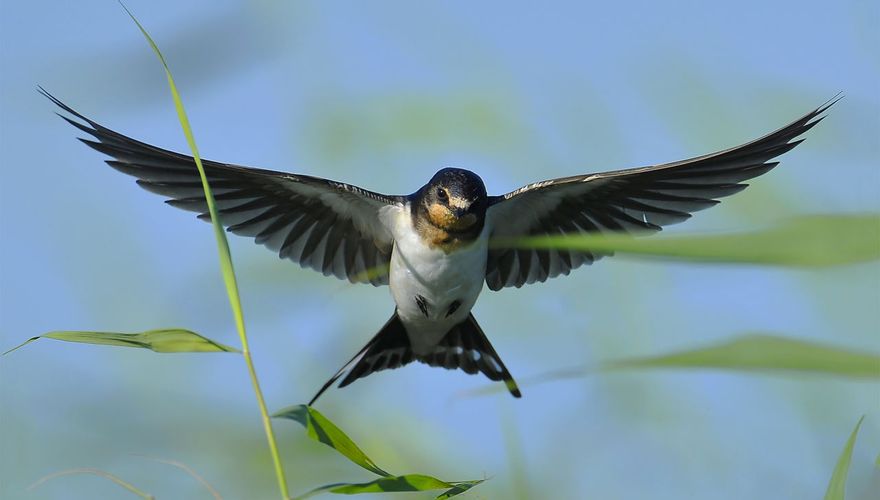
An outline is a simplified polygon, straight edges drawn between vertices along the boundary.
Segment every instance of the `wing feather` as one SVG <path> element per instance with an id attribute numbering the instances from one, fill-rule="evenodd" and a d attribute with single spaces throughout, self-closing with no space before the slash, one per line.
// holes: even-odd
<path id="1" fill-rule="evenodd" d="M 387 284 L 387 274 L 374 270 L 388 265 L 393 244 L 391 234 L 380 221 L 380 211 L 387 206 L 402 206 L 407 198 L 376 193 L 351 185 L 309 176 L 291 174 L 203 160 L 204 168 L 215 197 L 220 218 L 230 232 L 255 238 L 256 242 L 301 265 L 341 279 L 378 285 Z M 167 197 L 168 205 L 199 213 L 199 219 L 210 220 L 199 173 L 191 157 L 156 147 L 127 137 L 88 119 L 40 88 L 42 93 L 66 113 L 58 115 L 91 138 L 80 138 L 86 145 L 110 157 L 106 164 L 119 171 L 137 178 L 137 184 L 148 191 Z"/>
<path id="2" fill-rule="evenodd" d="M 718 199 L 735 194 L 748 186 L 742 182 L 766 173 L 779 164 L 771 160 L 795 147 L 804 140 L 798 138 L 824 119 L 823 113 L 840 98 L 836 98 L 778 130 L 746 144 L 714 153 L 672 163 L 554 179 L 533 183 L 501 196 L 491 197 L 487 217 L 492 230 L 491 237 L 506 240 L 517 237 L 598 232 L 639 233 L 660 231 L 664 226 L 681 222 L 690 218 L 692 213 L 719 204 Z M 491 248 L 486 273 L 486 284 L 493 290 L 544 281 L 555 276 L 564 275 L 583 264 L 588 264 L 611 253 L 547 249 Z"/>

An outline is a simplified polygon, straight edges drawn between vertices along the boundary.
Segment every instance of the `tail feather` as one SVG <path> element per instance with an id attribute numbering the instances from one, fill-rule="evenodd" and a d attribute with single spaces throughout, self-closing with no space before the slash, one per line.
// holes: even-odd
<path id="1" fill-rule="evenodd" d="M 392 316 L 362 351 L 363 355 L 339 385 L 340 388 L 348 385 L 358 379 L 369 375 L 375 372 L 387 369 L 394 369 L 406 365 L 414 359 L 409 340 L 405 329 L 396 312 Z"/>
<path id="2" fill-rule="evenodd" d="M 377 371 L 401 367 L 413 361 L 413 355 L 405 329 L 396 312 L 392 316 L 374 337 L 327 381 L 309 402 L 309 407 L 337 380 L 341 377 L 352 364 L 354 365 L 339 385 L 339 387 L 344 387 L 356 380 Z"/>
<path id="3" fill-rule="evenodd" d="M 481 372 L 492 381 L 504 381 L 511 394 L 517 398 L 521 397 L 521 393 L 516 383 L 497 353 L 474 318 L 473 314 L 469 314 L 466 320 L 452 328 L 441 341 L 435 346 L 434 351 L 416 359 L 431 366 L 437 366 L 449 369 L 459 368 L 470 374 Z"/>
<path id="4" fill-rule="evenodd" d="M 405 328 L 396 311 L 393 315 L 373 338 L 353 357 L 326 382 L 308 404 L 311 405 L 337 380 L 348 370 L 339 387 L 344 387 L 359 379 L 381 370 L 399 368 L 415 360 L 432 366 L 453 369 L 459 368 L 469 374 L 482 373 L 492 381 L 503 381 L 512 395 L 517 398 L 521 397 L 521 393 L 515 381 L 477 323 L 472 314 L 464 321 L 452 328 L 429 354 L 419 355 L 414 354 Z"/>

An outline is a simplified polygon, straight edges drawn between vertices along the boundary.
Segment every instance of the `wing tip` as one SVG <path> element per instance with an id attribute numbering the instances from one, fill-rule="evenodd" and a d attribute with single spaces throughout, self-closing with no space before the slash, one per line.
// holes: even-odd
<path id="1" fill-rule="evenodd" d="M 830 108 L 845 97 L 842 91 L 840 91 L 806 116 L 803 122 L 801 133 L 805 132 L 826 118 L 827 114 L 825 114 Z"/>
<path id="2" fill-rule="evenodd" d="M 90 125 L 94 127 L 94 123 L 83 115 L 79 113 L 56 97 L 40 85 L 37 85 L 37 91 L 62 110 L 86 122 Z M 71 123 L 70 119 L 56 112 L 60 116 Z"/>
<path id="3" fill-rule="evenodd" d="M 845 97 L 843 91 L 839 91 L 838 93 L 821 105 L 815 110 L 814 114 L 818 116 L 826 111 L 832 106 L 841 100 Z"/>

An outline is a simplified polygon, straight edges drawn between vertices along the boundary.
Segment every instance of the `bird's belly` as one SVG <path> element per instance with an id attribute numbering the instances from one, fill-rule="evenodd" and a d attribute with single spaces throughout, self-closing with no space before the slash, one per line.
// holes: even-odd
<path id="1" fill-rule="evenodd" d="M 485 276 L 487 253 L 486 244 L 478 241 L 471 245 L 448 254 L 441 250 L 430 248 L 418 242 L 397 244 L 392 254 L 389 281 L 390 289 L 397 306 L 398 314 L 406 329 L 415 352 L 421 354 L 428 352 L 455 325 L 466 319 L 482 289 Z"/>

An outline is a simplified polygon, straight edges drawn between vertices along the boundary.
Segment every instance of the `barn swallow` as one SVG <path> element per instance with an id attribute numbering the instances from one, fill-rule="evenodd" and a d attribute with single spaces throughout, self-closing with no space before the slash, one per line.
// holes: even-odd
<path id="1" fill-rule="evenodd" d="M 493 381 L 503 381 L 513 397 L 522 397 L 518 385 L 470 312 L 485 283 L 492 291 L 544 281 L 613 254 L 606 251 L 563 249 L 537 249 L 489 246 L 490 239 L 508 241 L 518 237 L 586 233 L 639 233 L 660 231 L 664 226 L 681 222 L 748 186 L 742 182 L 767 173 L 779 163 L 772 160 L 803 142 L 798 138 L 824 118 L 823 113 L 840 98 L 834 99 L 778 130 L 741 146 L 672 163 L 539 181 L 500 196 L 489 196 L 480 176 L 461 168 L 443 168 L 411 195 L 385 195 L 333 180 L 203 160 L 204 169 L 214 194 L 222 224 L 232 233 L 250 237 L 285 259 L 353 283 L 388 285 L 396 307 L 391 317 L 373 338 L 318 391 L 310 405 L 341 376 L 340 388 L 380 370 L 399 368 L 414 361 L 432 366 L 483 374 Z M 92 138 L 79 140 L 111 158 L 106 164 L 133 177 L 142 188 L 165 197 L 171 206 L 199 213 L 199 219 L 210 220 L 202 185 L 193 158 L 131 139 L 88 119 L 40 88 L 41 92 L 65 112 L 58 115 Z"/>

